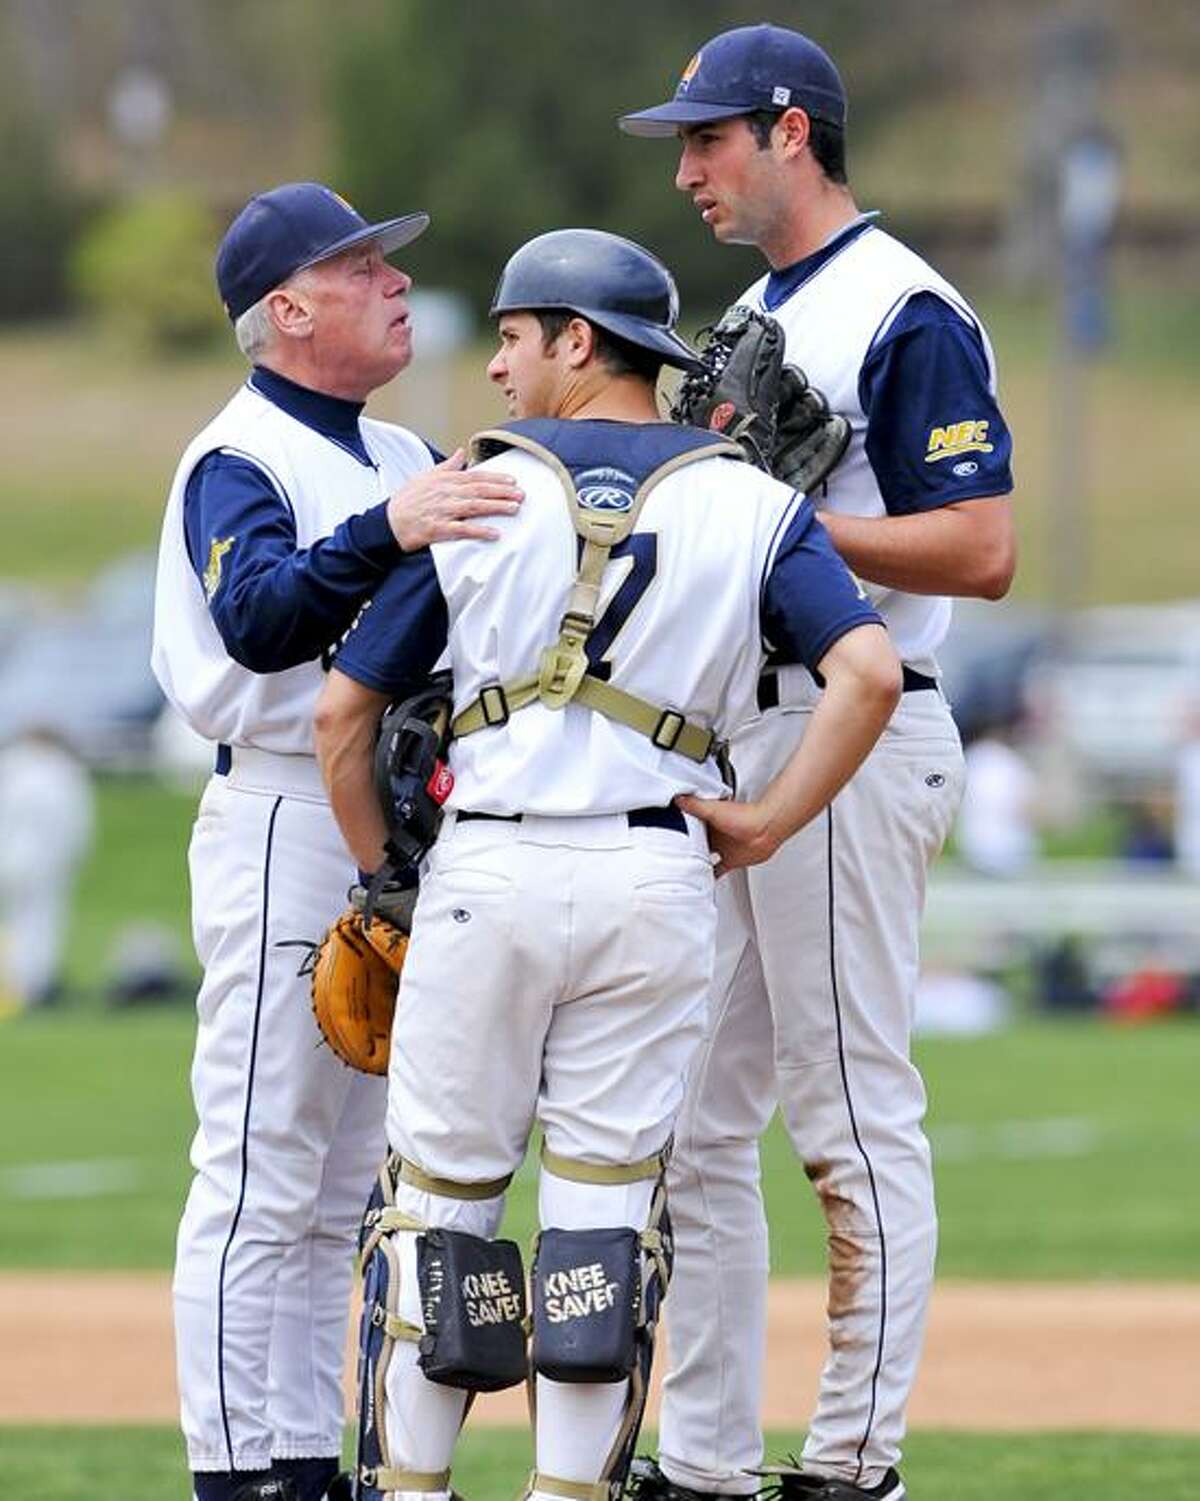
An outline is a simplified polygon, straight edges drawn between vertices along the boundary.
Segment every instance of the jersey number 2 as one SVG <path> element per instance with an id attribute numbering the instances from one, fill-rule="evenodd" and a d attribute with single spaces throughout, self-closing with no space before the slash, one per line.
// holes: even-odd
<path id="1" fill-rule="evenodd" d="M 616 560 L 627 557 L 633 559 L 631 568 L 593 628 L 586 645 L 590 673 L 607 681 L 611 672 L 611 663 L 605 660 L 617 636 L 654 578 L 657 566 L 657 534 L 653 532 L 632 534 L 612 548 L 609 558 Z"/>

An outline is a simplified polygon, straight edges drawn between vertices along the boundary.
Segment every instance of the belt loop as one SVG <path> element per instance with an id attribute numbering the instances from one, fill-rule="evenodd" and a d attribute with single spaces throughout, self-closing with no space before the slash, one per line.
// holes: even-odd
<path id="1" fill-rule="evenodd" d="M 220 742 L 216 747 L 214 774 L 225 777 L 229 775 L 232 765 L 232 749 L 230 745 Z"/>

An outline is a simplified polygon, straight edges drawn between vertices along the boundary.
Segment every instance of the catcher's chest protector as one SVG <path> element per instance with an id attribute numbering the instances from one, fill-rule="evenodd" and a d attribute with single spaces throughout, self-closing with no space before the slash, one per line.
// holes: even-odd
<path id="1" fill-rule="evenodd" d="M 594 424 L 585 424 L 586 460 L 577 459 L 573 473 L 556 450 L 540 440 L 546 436 L 558 439 L 569 455 L 578 445 L 577 424 L 538 420 L 476 435 L 470 450 L 476 460 L 512 446 L 535 453 L 557 476 L 579 541 L 578 569 L 559 624 L 559 640 L 543 649 L 537 674 L 490 685 L 452 723 L 456 737 L 508 722 L 510 714 L 536 701 L 553 710 L 573 701 L 645 734 L 658 749 L 676 751 L 699 763 L 724 752 L 708 728 L 691 722 L 670 704 L 656 704 L 610 684 L 590 640 L 598 624 L 605 570 L 615 549 L 630 542 L 644 503 L 660 480 L 689 463 L 719 453 L 741 457 L 733 446 L 698 433 L 666 431 L 650 425 L 648 443 L 629 442 L 628 434 L 640 435 L 632 424 L 619 453 L 608 463 L 596 464 Z M 635 473 L 621 466 L 640 447 Z"/>
<path id="2" fill-rule="evenodd" d="M 631 534 L 611 548 L 594 625 L 586 639 L 587 674 L 650 706 L 651 724 L 634 728 L 584 700 L 568 699 L 563 710 L 539 698 L 542 656 L 560 635 L 580 560 L 580 543 L 560 476 L 549 461 L 511 445 L 487 466 L 517 473 L 527 500 L 497 542 L 477 546 L 435 545 L 432 552 L 449 617 L 449 646 L 458 719 L 479 705 L 475 727 L 456 725 L 450 760 L 456 778 L 454 806 L 557 816 L 665 804 L 682 791 L 720 797 L 726 788 L 712 754 L 699 761 L 669 740 L 681 721 L 668 719 L 657 742 L 652 737 L 662 710 L 670 709 L 719 738 L 753 712 L 753 691 L 762 658 L 760 593 L 776 547 L 801 503 L 792 493 L 736 457 L 718 436 L 662 423 L 544 421 L 498 430 L 495 442 L 507 444 L 514 431 L 541 443 L 597 517 L 623 513 L 647 477 L 659 471 Z M 509 722 L 493 690 L 525 677 L 530 688 L 526 708 L 508 706 Z M 687 462 L 664 473 L 667 464 L 685 455 Z"/>

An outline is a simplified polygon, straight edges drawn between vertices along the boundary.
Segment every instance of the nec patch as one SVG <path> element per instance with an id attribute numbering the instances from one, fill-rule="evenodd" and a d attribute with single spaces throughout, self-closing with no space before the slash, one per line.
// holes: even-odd
<path id="1" fill-rule="evenodd" d="M 949 458 L 957 458 L 972 451 L 987 453 L 993 452 L 993 446 L 988 440 L 989 421 L 985 420 L 964 420 L 944 426 L 936 426 L 931 429 L 927 441 L 926 463 L 934 463 Z"/>
<path id="2" fill-rule="evenodd" d="M 576 478 L 576 486 L 579 503 L 584 508 L 595 511 L 620 512 L 628 511 L 633 503 L 636 482 L 633 476 L 615 467 L 601 466 L 581 471 Z"/>
<path id="3" fill-rule="evenodd" d="M 212 538 L 210 549 L 202 581 L 206 600 L 211 602 L 220 586 L 222 579 L 223 559 L 232 547 L 236 539 L 232 535 L 226 538 Z"/>

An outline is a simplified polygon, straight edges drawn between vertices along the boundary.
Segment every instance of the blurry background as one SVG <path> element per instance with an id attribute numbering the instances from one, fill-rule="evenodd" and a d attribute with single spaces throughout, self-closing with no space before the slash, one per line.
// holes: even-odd
<path id="1" fill-rule="evenodd" d="M 168 480 L 183 443 L 227 397 L 242 369 L 210 283 L 214 242 L 249 193 L 290 177 L 326 178 L 370 217 L 427 207 L 435 229 L 405 256 L 416 283 L 417 365 L 372 404 L 447 448 L 501 413 L 482 375 L 488 298 L 503 258 L 533 232 L 570 222 L 603 225 L 644 239 L 676 269 L 691 334 L 758 272 L 756 252 L 716 247 L 672 182 L 674 145 L 631 141 L 612 128 L 619 112 L 666 96 L 695 45 L 712 30 L 761 18 L 757 5 L 611 1 L 601 8 L 522 0 L 499 7 L 448 6 L 435 0 L 112 0 L 3 0 L 0 4 L 0 377 L 6 397 L 0 410 L 0 739 L 31 730 L 64 743 L 95 773 L 94 834 L 72 921 L 86 939 L 52 975 L 6 975 L 9 1001 L 107 990 L 116 998 L 189 988 L 181 854 L 196 775 L 208 756 L 167 720 L 147 666 L 153 549 Z M 849 83 L 849 170 L 859 201 L 934 260 L 982 310 L 998 349 L 1004 406 L 1015 431 L 1021 566 L 1009 601 L 961 608 L 943 663 L 964 735 L 978 740 L 967 821 L 932 893 L 928 950 L 937 1006 L 970 1009 L 959 975 L 1003 980 L 1003 992 L 972 990 L 982 1016 L 1012 1005 L 1196 1007 L 1200 840 L 1200 563 L 1194 514 L 1200 461 L 1200 93 L 1200 11 L 1186 0 L 1018 0 L 1001 7 L 974 0 L 820 0 L 774 13 L 826 42 Z M 80 799 L 45 777 L 36 797 L 14 772 L 6 808 L 23 809 L 45 859 L 58 840 L 60 886 L 86 838 L 34 809 Z M 1114 1002 L 1113 986 L 1164 966 L 1175 979 Z M 19 888 L 25 856 L 12 854 L 0 885 Z"/>
<path id="2" fill-rule="evenodd" d="M 187 930 L 185 843 L 209 754 L 166 718 L 148 666 L 154 548 L 167 486 L 182 448 L 245 373 L 210 282 L 216 239 L 249 194 L 289 178 L 327 179 L 370 217 L 428 208 L 435 227 L 401 262 L 415 275 L 416 366 L 371 404 L 447 448 L 503 414 L 484 380 L 487 299 L 504 258 L 532 233 L 574 222 L 632 233 L 676 269 L 692 334 L 759 272 L 754 252 L 717 247 L 673 185 L 674 147 L 619 136 L 615 116 L 666 97 L 698 42 L 721 28 L 763 19 L 760 4 L 614 0 L 592 6 L 525 0 L 487 7 L 434 0 L 0 0 L 0 895 L 8 936 L 0 1024 L 0 1267 L 166 1267 L 185 1182 L 193 962 Z M 931 886 L 919 1017 L 944 1220 L 942 1268 L 953 1277 L 1190 1279 L 1200 1276 L 1200 1134 L 1194 1105 L 1200 1061 L 1200 147 L 1200 10 L 1192 0 L 813 0 L 769 11 L 829 46 L 850 90 L 849 165 L 857 198 L 949 274 L 985 317 L 999 354 L 1002 403 L 1014 430 L 1021 564 L 1010 600 L 959 607 L 943 666 L 972 760 L 969 805 Z M 816 1218 L 797 1198 L 783 1138 L 772 1136 L 764 1162 L 782 1272 L 817 1272 L 822 1254 Z M 132 1475 L 96 1490 L 87 1443 L 63 1437 L 79 1482 L 45 1480 L 44 1438 L 33 1436 L 14 1495 L 169 1494 Z M 1172 1490 L 1139 1438 L 1129 1474 L 1161 1496 L 1193 1494 L 1196 1451 L 1180 1452 Z M 931 1459 L 920 1488 L 928 1498 L 974 1496 L 951 1457 L 942 1477 Z M 1023 1442 L 1004 1461 L 1062 1477 L 1068 1458 Z M 177 1440 L 165 1430 L 141 1449 L 177 1477 Z M 1086 1495 L 1102 1501 L 1114 1470 L 1095 1448 Z M 530 1212 L 528 1181 L 514 1195 L 522 1235 Z M 992 1490 L 999 1450 L 978 1475 Z M 1050 1495 L 1023 1479 L 1013 1495 Z"/>

